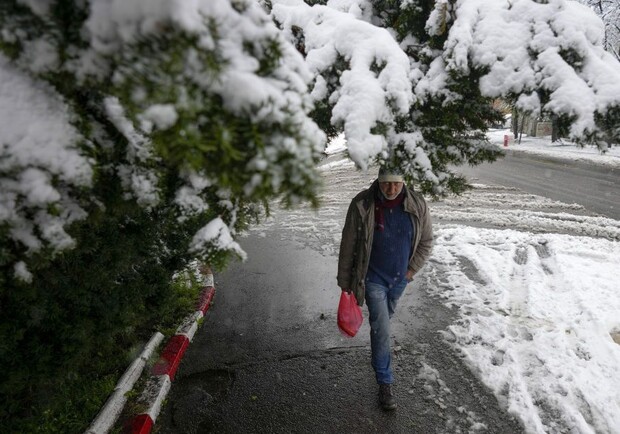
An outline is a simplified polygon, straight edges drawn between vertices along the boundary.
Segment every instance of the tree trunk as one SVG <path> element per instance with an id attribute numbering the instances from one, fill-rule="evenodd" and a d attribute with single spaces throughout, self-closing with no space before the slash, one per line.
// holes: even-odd
<path id="1" fill-rule="evenodd" d="M 559 128 L 558 119 L 556 115 L 551 115 L 552 131 L 552 135 L 551 139 L 552 143 L 556 142 L 560 140 L 560 132 Z"/>
<path id="2" fill-rule="evenodd" d="M 519 114 L 518 110 L 515 108 L 513 108 L 512 111 L 511 123 L 511 127 L 514 137 L 517 137 L 519 128 L 519 122 L 518 118 Z"/>

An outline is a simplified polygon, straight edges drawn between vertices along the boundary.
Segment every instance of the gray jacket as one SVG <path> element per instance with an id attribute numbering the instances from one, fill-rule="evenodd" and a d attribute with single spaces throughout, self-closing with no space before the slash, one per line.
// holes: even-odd
<path id="1" fill-rule="evenodd" d="M 374 233 L 374 203 L 379 187 L 377 180 L 368 189 L 361 192 L 353 199 L 349 207 L 344 225 L 340 247 L 337 278 L 338 286 L 343 289 L 351 289 L 355 295 L 359 305 L 363 306 L 365 295 L 365 278 L 368 268 Z M 404 209 L 410 216 L 415 229 L 415 236 L 412 242 L 412 255 L 409 260 L 408 269 L 415 274 L 421 269 L 430 256 L 432 244 L 432 224 L 427 205 L 422 195 L 406 187 L 406 196 L 403 203 Z"/>

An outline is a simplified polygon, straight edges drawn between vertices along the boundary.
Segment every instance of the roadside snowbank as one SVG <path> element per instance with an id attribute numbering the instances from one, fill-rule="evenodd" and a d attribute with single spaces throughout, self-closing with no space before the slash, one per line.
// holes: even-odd
<path id="1" fill-rule="evenodd" d="M 429 275 L 442 283 L 435 292 L 460 310 L 460 318 L 450 329 L 446 336 L 464 353 L 471 367 L 505 406 L 523 422 L 530 433 L 578 432 L 583 433 L 620 433 L 620 379 L 617 375 L 617 368 L 620 364 L 620 346 L 613 339 L 620 330 L 620 300 L 615 270 L 620 270 L 620 243 L 607 240 L 556 234 L 535 234 L 510 230 L 483 229 L 452 225 L 438 228 Z"/>
<path id="2" fill-rule="evenodd" d="M 615 146 L 608 149 L 606 153 L 602 154 L 598 149 L 593 146 L 589 146 L 581 147 L 569 141 L 564 140 L 558 143 L 552 143 L 550 137 L 531 137 L 524 135 L 520 144 L 514 138 L 512 131 L 508 129 L 503 129 L 499 130 L 490 130 L 486 135 L 492 143 L 503 146 L 504 135 L 508 135 L 510 141 L 507 149 L 515 151 L 531 153 L 544 156 L 576 161 L 583 161 L 613 167 L 620 167 L 620 146 Z"/>

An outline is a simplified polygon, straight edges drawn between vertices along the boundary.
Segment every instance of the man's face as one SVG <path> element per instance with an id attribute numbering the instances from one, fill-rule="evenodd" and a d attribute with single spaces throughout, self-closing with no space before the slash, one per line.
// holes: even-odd
<path id="1" fill-rule="evenodd" d="M 379 182 L 379 187 L 386 199 L 391 200 L 395 199 L 401 192 L 403 188 L 404 184 L 403 182 Z"/>

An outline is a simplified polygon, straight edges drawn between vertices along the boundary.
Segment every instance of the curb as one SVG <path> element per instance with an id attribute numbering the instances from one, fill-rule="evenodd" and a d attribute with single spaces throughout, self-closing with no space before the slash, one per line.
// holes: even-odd
<path id="1" fill-rule="evenodd" d="M 163 334 L 156 332 L 149 341 L 141 354 L 129 367 L 118 382 L 114 390 L 86 432 L 86 434 L 94 434 L 105 433 L 109 431 L 116 421 L 121 413 L 127 401 L 126 393 L 132 389 L 135 383 L 140 377 L 148 359 L 164 338 Z"/>
<path id="2" fill-rule="evenodd" d="M 202 319 L 211 306 L 215 293 L 213 274 L 203 274 L 204 284 L 197 305 L 197 310 L 186 317 L 163 349 L 158 360 L 151 370 L 151 376 L 137 402 L 146 405 L 147 410 L 143 413 L 132 417 L 125 426 L 123 432 L 134 434 L 149 434 L 153 427 L 163 402 L 169 391 L 183 356 L 198 328 L 199 320 Z M 116 422 L 127 401 L 126 395 L 140 377 L 149 358 L 165 337 L 157 331 L 146 345 L 142 353 L 129 367 L 118 382 L 114 390 L 95 419 L 84 434 L 104 434 L 109 432 Z"/>
<path id="3" fill-rule="evenodd" d="M 210 307 L 215 293 L 212 274 L 205 276 L 207 286 L 202 290 L 197 311 L 187 317 L 177 330 L 175 335 L 171 337 L 162 351 L 160 357 L 151 370 L 151 376 L 147 383 L 143 392 L 138 401 L 148 407 L 146 411 L 133 417 L 126 425 L 124 432 L 134 434 L 149 434 L 153 428 L 162 406 L 163 402 L 169 391 L 183 356 L 198 327 L 198 322 L 206 313 Z"/>

